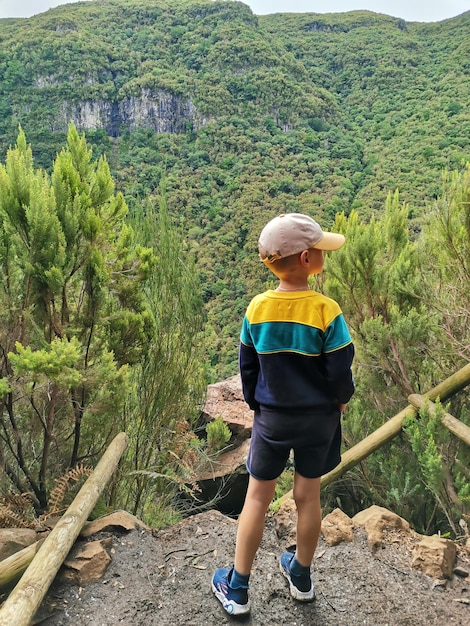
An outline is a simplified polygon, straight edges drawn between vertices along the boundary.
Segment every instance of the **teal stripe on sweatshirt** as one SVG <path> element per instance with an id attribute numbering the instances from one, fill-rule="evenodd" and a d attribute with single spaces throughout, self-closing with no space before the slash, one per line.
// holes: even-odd
<path id="1" fill-rule="evenodd" d="M 259 354 L 264 354 L 282 352 L 292 352 L 310 356 L 317 356 L 323 352 L 332 352 L 350 343 L 351 339 L 346 325 L 343 316 L 339 315 L 331 323 L 324 332 L 317 328 L 295 322 L 266 322 L 250 325 L 246 317 L 244 320 L 240 339 L 245 345 L 254 347 Z"/>
<path id="2" fill-rule="evenodd" d="M 310 356 L 315 356 L 321 354 L 323 341 L 321 331 L 313 327 L 291 322 L 266 322 L 259 324 L 250 325 L 250 332 L 253 344 L 258 354 L 263 354 L 281 352 L 293 352 Z"/>
<path id="3" fill-rule="evenodd" d="M 347 326 L 342 314 L 340 314 L 329 324 L 324 333 L 324 342 L 323 351 L 326 353 L 335 351 L 351 343 L 351 337 Z"/>

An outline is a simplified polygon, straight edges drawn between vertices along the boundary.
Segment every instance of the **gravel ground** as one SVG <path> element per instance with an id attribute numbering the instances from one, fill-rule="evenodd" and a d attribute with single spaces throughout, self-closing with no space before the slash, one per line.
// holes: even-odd
<path id="1" fill-rule="evenodd" d="M 238 622 L 259 626 L 431 626 L 467 626 L 470 622 L 470 579 L 455 577 L 444 587 L 435 585 L 435 581 L 421 573 L 411 569 L 411 547 L 405 537 L 396 536 L 373 556 L 368 546 L 366 533 L 361 529 L 356 530 L 354 541 L 329 548 L 321 539 L 317 550 L 313 573 L 318 598 L 311 604 L 298 603 L 290 597 L 287 582 L 279 571 L 278 556 L 287 547 L 279 544 L 272 519 L 268 519 L 262 544 L 256 558 L 250 585 L 251 615 L 237 618 L 228 617 L 212 593 L 210 585 L 213 569 L 231 565 L 236 531 L 236 521 L 215 511 L 210 511 L 192 517 L 165 531 L 134 530 L 125 534 L 102 533 L 92 539 L 111 537 L 112 545 L 108 550 L 112 560 L 103 578 L 80 588 L 66 584 L 54 583 L 33 622 L 47 626 L 114 626 L 120 624 L 136 626 L 213 626 Z M 469 571 L 470 556 L 460 551 L 459 564 Z"/>

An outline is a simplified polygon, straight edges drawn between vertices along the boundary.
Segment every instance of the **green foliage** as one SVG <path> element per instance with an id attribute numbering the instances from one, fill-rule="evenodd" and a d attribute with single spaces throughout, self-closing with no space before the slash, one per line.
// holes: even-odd
<path id="1" fill-rule="evenodd" d="M 207 438 L 207 449 L 209 454 L 215 454 L 222 450 L 227 444 L 231 437 L 232 433 L 223 419 L 219 416 L 207 424 L 206 428 Z"/>
<path id="2" fill-rule="evenodd" d="M 116 193 L 105 157 L 93 163 L 91 149 L 73 125 L 69 129 L 67 146 L 56 157 L 51 176 L 34 168 L 32 154 L 21 129 L 16 147 L 8 152 L 5 166 L 0 166 L 0 256 L 2 328 L 0 339 L 4 356 L 0 390 L 1 400 L 2 445 L 0 453 L 8 481 L 20 492 L 31 490 L 37 510 L 46 510 L 53 479 L 84 458 L 95 461 L 116 431 L 126 429 L 130 436 L 129 453 L 122 467 L 122 480 L 112 486 L 107 497 L 113 505 L 119 503 L 152 519 L 169 514 L 176 492 L 192 480 L 201 444 L 190 428 L 197 416 L 205 387 L 199 336 L 203 320 L 200 290 L 195 277 L 191 252 L 184 250 L 162 199 L 157 212 L 151 202 L 128 218 L 123 194 Z"/>
<path id="3" fill-rule="evenodd" d="M 149 265 L 151 254 L 143 249 L 135 250 L 130 229 L 124 222 L 127 210 L 122 194 L 114 195 L 114 186 L 104 157 L 94 163 L 84 137 L 71 124 L 66 146 L 57 157 L 50 178 L 42 169 L 35 169 L 31 149 L 21 128 L 15 147 L 8 151 L 4 165 L 0 165 L 0 238 L 1 314 L 0 345 L 4 356 L 1 367 L 2 391 L 0 418 L 3 433 L 0 454 L 7 479 L 19 492 L 31 491 L 36 509 L 46 510 L 53 478 L 84 459 L 95 460 L 117 429 L 116 417 L 122 408 L 128 389 L 128 365 L 141 350 L 154 326 L 138 294 L 148 269 L 140 269 L 142 259 Z M 142 317 L 131 333 L 121 333 L 121 320 L 131 315 Z M 117 358 L 113 353 L 113 340 L 121 345 L 126 341 Z"/>
<path id="4" fill-rule="evenodd" d="M 418 261 L 416 245 L 411 239 L 408 230 L 408 206 L 400 206 L 398 192 L 388 196 L 383 216 L 373 219 L 367 224 L 360 221 L 356 211 L 352 211 L 348 218 L 343 214 L 337 216 L 335 228 L 345 234 L 348 244 L 327 259 L 325 290 L 340 302 L 357 343 L 358 377 L 373 390 L 378 404 L 380 394 L 393 394 L 396 399 L 402 398 L 431 382 L 426 361 L 427 344 L 433 321 L 432 315 L 426 311 L 422 303 L 422 288 L 418 271 Z"/>
<path id="5" fill-rule="evenodd" d="M 275 500 L 281 497 L 288 492 L 293 488 L 294 474 L 294 470 L 292 466 L 288 466 L 283 472 L 279 478 L 276 484 L 275 495 Z"/>
<path id="6" fill-rule="evenodd" d="M 263 223 L 277 213 L 296 210 L 310 213 L 328 229 L 338 213 L 356 211 L 362 221 L 382 212 L 383 199 L 397 188 L 407 205 L 415 233 L 419 230 L 427 208 L 439 193 L 439 175 L 444 168 L 453 169 L 469 158 L 469 82 L 466 62 L 468 14 L 437 24 L 407 24 L 402 20 L 365 11 L 334 15 L 297 14 L 256 16 L 243 3 L 206 0 L 110 0 L 104 3 L 65 5 L 28 20 L 0 21 L 0 124 L 0 144 L 5 150 L 14 140 L 20 122 L 34 146 L 36 162 L 47 168 L 64 140 L 70 119 L 85 133 L 95 155 L 106 155 L 108 165 L 131 210 L 157 189 L 163 177 L 167 180 L 167 202 L 179 226 L 186 232 L 204 281 L 211 378 L 215 379 L 234 373 L 239 319 L 250 294 L 264 286 L 265 276 L 256 261 L 256 236 Z M 46 274 L 33 277 L 57 290 L 61 284 L 60 259 L 65 243 L 57 239 L 53 247 L 37 250 L 57 258 Z M 119 332 L 132 332 L 137 321 L 128 317 L 118 321 L 113 349 L 119 354 Z M 98 223 L 85 217 L 84 232 L 91 236 Z M 106 275 L 105 267 L 95 276 L 97 292 Z M 55 224 L 43 222 L 43 228 L 53 232 Z M 45 193 L 38 179 L 35 194 Z M 237 267 L 244 266 L 243 281 Z M 72 250 L 70 240 L 64 254 Z M 235 306 L 224 306 L 229 298 Z M 78 211 L 84 210 L 76 197 Z"/>
<path id="7" fill-rule="evenodd" d="M 6 378 L 1 378 L 0 381 L 0 397 L 2 398 L 8 393 L 11 391 L 11 387 L 8 383 L 8 379 Z"/>
<path id="8" fill-rule="evenodd" d="M 467 243 L 464 236 L 459 239 L 468 206 L 459 200 L 467 197 L 468 177 L 453 175 L 452 194 L 446 187 L 424 236 L 416 242 L 409 231 L 406 205 L 399 206 L 398 194 L 388 198 L 383 215 L 364 224 L 354 210 L 348 217 L 343 214 L 337 216 L 335 227 L 346 235 L 347 245 L 327 258 L 324 289 L 340 302 L 351 330 L 356 347 L 355 376 L 357 388 L 344 424 L 344 435 L 349 447 L 358 442 L 406 405 L 409 393 L 423 393 L 442 381 L 444 371 L 450 373 L 465 363 L 458 352 L 466 345 L 468 331 L 463 320 L 468 319 L 468 306 L 462 302 L 454 307 L 456 293 L 468 294 L 469 278 L 461 266 L 450 257 L 465 254 Z M 378 502 L 399 512 L 423 533 L 446 528 L 456 534 L 458 517 L 464 509 L 466 498 L 465 487 L 460 498 L 457 490 L 464 484 L 466 453 L 437 421 L 430 423 L 420 420 L 419 430 L 414 432 L 413 447 L 420 441 L 424 448 L 412 456 L 407 439 L 398 436 L 391 445 L 377 451 L 363 463 L 354 483 L 346 481 L 331 489 L 329 501 L 340 494 L 346 505 Z M 452 399 L 452 412 L 464 419 L 467 394 L 463 392 Z M 443 334 L 446 317 L 460 320 L 445 340 Z M 442 209 L 449 197 L 455 200 L 452 206 L 452 217 Z M 446 225 L 448 244 L 438 226 L 439 220 Z M 446 288 L 442 289 L 443 281 L 434 281 L 442 272 L 446 275 Z M 435 500 L 429 498 L 430 488 Z M 453 294 L 450 307 L 449 293 Z M 439 425 L 439 434 L 433 431 Z"/>
<path id="9" fill-rule="evenodd" d="M 353 445 L 403 407 L 410 392 L 424 392 L 469 359 L 469 170 L 470 146 L 468 14 L 436 24 L 411 23 L 366 11 L 336 14 L 281 14 L 256 16 L 241 2 L 202 0 L 108 0 L 104 2 L 67 4 L 28 20 L 0 20 L 0 146 L 7 158 L 0 168 L 0 340 L 8 362 L 0 373 L 0 395 L 4 408 L 6 473 L 19 489 L 31 485 L 39 503 L 46 505 L 45 460 L 38 480 L 34 480 L 43 440 L 73 459 L 97 455 L 117 425 L 116 416 L 126 401 L 125 427 L 133 436 L 125 470 L 138 472 L 124 481 L 130 507 L 154 519 L 165 516 L 176 492 L 167 485 L 187 486 L 200 450 L 191 428 L 207 374 L 212 382 L 235 373 L 240 322 L 251 296 L 274 283 L 257 257 L 257 236 L 265 222 L 279 212 L 308 212 L 327 229 L 333 227 L 346 234 L 347 246 L 327 257 L 325 277 L 315 284 L 340 302 L 356 342 L 356 395 L 344 426 L 347 443 Z M 406 438 L 398 439 L 329 491 L 352 509 L 376 501 L 395 504 L 419 529 L 439 528 L 445 510 L 416 477 L 423 471 Z M 462 502 L 466 501 L 464 472 L 460 469 L 451 478 Z M 462 417 L 467 397 L 463 392 L 452 400 L 451 412 Z M 163 180 L 169 210 L 153 206 Z M 50 397 L 54 397 L 53 430 L 46 429 Z M 80 349 L 75 368 L 67 360 L 76 340 Z M 438 443 L 426 463 L 443 454 Z M 36 451 L 33 459 L 24 459 L 24 448 Z M 70 385 L 73 369 L 82 379 Z"/>
<path id="10" fill-rule="evenodd" d="M 455 367 L 462 362 L 467 362 L 470 358 L 470 330 L 468 304 L 470 300 L 470 164 L 461 171 L 445 172 L 443 178 L 442 192 L 426 220 L 422 245 L 423 267 L 423 276 L 426 286 L 427 306 L 436 309 L 440 315 L 439 339 L 446 348 L 445 352 L 450 367 Z"/>
<path id="11" fill-rule="evenodd" d="M 445 412 L 444 408 L 440 403 L 436 403 L 430 411 L 429 405 L 420 410 L 418 419 L 409 419 L 405 425 L 405 430 L 409 437 L 412 449 L 419 463 L 423 483 L 428 491 L 432 493 L 441 510 L 445 515 L 449 525 L 455 535 L 459 534 L 457 522 L 464 514 L 468 513 L 470 505 L 468 485 L 468 463 L 469 457 L 468 450 L 458 444 L 456 440 L 452 439 L 450 433 L 441 423 Z"/>
<path id="12" fill-rule="evenodd" d="M 145 302 L 154 322 L 155 330 L 149 338 L 145 349 L 132 373 L 132 384 L 121 426 L 131 437 L 119 484 L 117 500 L 119 505 L 160 525 L 175 505 L 177 491 L 190 489 L 200 458 L 201 443 L 192 430 L 198 418 L 206 386 L 206 381 L 203 363 L 201 337 L 203 319 L 200 289 L 191 253 L 185 249 L 166 207 L 164 186 L 158 197 L 150 199 L 142 209 L 132 214 L 130 220 L 143 246 L 153 243 L 158 256 L 156 268 L 146 283 Z"/>
<path id="13" fill-rule="evenodd" d="M 42 350 L 33 349 L 29 346 L 25 347 L 16 341 L 15 352 L 10 352 L 8 356 L 13 368 L 14 373 L 23 376 L 30 376 L 31 383 L 35 384 L 48 379 L 55 382 L 59 382 L 69 388 L 79 384 L 83 381 L 83 374 L 76 369 L 80 359 L 80 345 L 77 339 L 72 337 L 70 341 L 57 338 L 53 339 L 46 349 Z"/>

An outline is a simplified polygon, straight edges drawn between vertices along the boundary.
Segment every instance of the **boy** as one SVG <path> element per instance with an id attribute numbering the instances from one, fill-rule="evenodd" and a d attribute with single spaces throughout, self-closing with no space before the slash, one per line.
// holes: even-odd
<path id="1" fill-rule="evenodd" d="M 323 270 L 323 252 L 339 249 L 345 241 L 344 235 L 324 232 L 311 217 L 293 212 L 275 218 L 263 228 L 259 240 L 259 257 L 280 280 L 278 287 L 257 296 L 249 304 L 243 323 L 240 339 L 239 364 L 245 401 L 254 412 L 252 437 L 246 465 L 250 476 L 244 507 L 239 517 L 234 567 L 217 569 L 212 579 L 212 589 L 228 614 L 235 615 L 249 613 L 248 584 L 254 558 L 262 538 L 266 512 L 273 498 L 276 483 L 293 449 L 295 470 L 293 494 L 297 510 L 297 541 L 295 554 L 287 552 L 280 556 L 280 570 L 288 580 L 291 596 L 299 601 L 312 601 L 316 594 L 310 578 L 310 568 L 320 532 L 321 519 L 320 496 L 320 478 L 340 463 L 341 430 L 340 417 L 355 389 L 351 371 L 354 348 L 340 308 L 335 301 L 309 289 L 308 277 Z"/>

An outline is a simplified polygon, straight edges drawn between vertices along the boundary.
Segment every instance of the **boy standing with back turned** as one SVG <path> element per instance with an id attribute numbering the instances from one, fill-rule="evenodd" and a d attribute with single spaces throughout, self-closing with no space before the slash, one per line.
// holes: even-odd
<path id="1" fill-rule="evenodd" d="M 259 257 L 280 280 L 278 287 L 256 296 L 248 306 L 241 331 L 239 361 L 244 397 L 254 414 L 252 437 L 246 465 L 250 476 L 244 507 L 239 517 L 234 567 L 217 569 L 212 579 L 212 589 L 228 614 L 237 615 L 249 612 L 248 584 L 254 558 L 262 538 L 266 512 L 273 498 L 277 479 L 284 469 L 293 449 L 295 470 L 293 493 L 297 511 L 297 541 L 295 554 L 286 551 L 280 558 L 280 570 L 288 581 L 292 597 L 301 601 L 313 601 L 316 593 L 311 581 L 310 568 L 320 532 L 321 521 L 320 478 L 340 463 L 341 415 L 354 392 L 354 384 L 351 371 L 354 349 L 349 332 L 338 304 L 332 299 L 309 289 L 308 277 L 323 270 L 323 252 L 339 249 L 345 241 L 344 235 L 324 232 L 314 220 L 304 214 L 292 213 L 273 218 L 262 230 L 259 240 Z"/>

